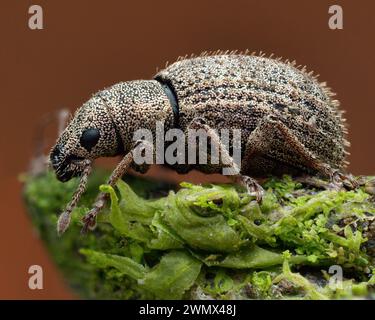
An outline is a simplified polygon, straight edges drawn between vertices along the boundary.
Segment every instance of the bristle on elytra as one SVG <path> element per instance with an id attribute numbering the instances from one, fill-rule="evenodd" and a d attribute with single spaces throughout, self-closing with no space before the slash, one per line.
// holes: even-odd
<path id="1" fill-rule="evenodd" d="M 331 100 L 332 107 L 333 106 L 336 108 L 340 106 L 340 104 L 339 100 L 333 99 L 335 100 Z M 338 113 L 341 115 L 342 115 L 342 112 Z"/>
<path id="2" fill-rule="evenodd" d="M 281 61 L 284 63 L 291 64 L 289 65 L 295 66 L 296 62 L 294 59 L 293 61 L 285 60 L 284 62 L 282 57 L 275 57 L 274 53 L 268 54 L 261 50 L 259 51 L 251 51 L 248 49 L 244 50 L 240 50 L 236 49 L 234 50 L 221 50 L 203 51 L 199 54 L 193 54 L 195 53 L 187 54 L 184 56 L 178 56 L 178 57 L 175 61 L 175 62 L 179 62 L 183 60 L 201 57 L 203 57 L 221 55 L 238 55 L 257 56 L 262 58 L 273 59 L 277 61 Z"/>
<path id="3" fill-rule="evenodd" d="M 252 51 L 252 52 L 248 49 L 244 50 L 246 51 L 230 50 L 203 51 L 198 55 L 193 53 L 189 55 L 187 54 L 184 56 L 179 56 L 175 62 L 180 62 L 187 59 L 220 55 L 239 55 L 256 56 L 261 58 L 270 59 L 274 60 L 274 61 L 286 64 L 304 73 L 305 75 L 318 82 L 321 89 L 330 99 L 336 96 L 336 92 L 333 92 L 331 88 L 327 86 L 327 82 L 323 81 L 322 83 L 318 81 L 320 74 L 315 74 L 313 70 L 307 71 L 306 65 L 297 65 L 296 60 L 283 59 L 282 57 L 275 57 L 275 53 L 272 53 L 267 56 L 266 53 L 261 50 L 259 51 Z M 331 99 L 330 104 L 334 108 L 336 113 L 341 117 L 343 112 L 339 109 L 340 103 L 337 99 Z M 167 62 L 164 68 L 168 67 L 169 63 Z"/>

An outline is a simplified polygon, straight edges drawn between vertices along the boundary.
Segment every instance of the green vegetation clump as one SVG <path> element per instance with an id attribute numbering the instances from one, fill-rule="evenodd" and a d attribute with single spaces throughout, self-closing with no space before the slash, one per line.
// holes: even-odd
<path id="1" fill-rule="evenodd" d="M 35 177 L 26 178 L 24 196 L 35 226 L 46 244 L 54 260 L 70 285 L 82 298 L 99 299 L 327 299 L 375 298 L 375 203 L 367 184 L 354 191 L 325 190 L 306 186 L 285 175 L 282 179 L 270 178 L 263 185 L 266 191 L 262 204 L 234 185 L 197 185 L 182 183 L 178 192 L 174 186 L 132 177 L 118 183 L 116 189 L 100 184 L 108 175 L 104 172 L 98 171 L 92 176 L 86 193 L 73 213 L 71 226 L 63 236 L 58 237 L 56 230 L 57 217 L 69 200 L 77 184 L 76 179 L 64 184 L 57 181 L 51 172 Z M 110 196 L 110 205 L 99 217 L 96 230 L 80 236 L 81 219 L 93 203 L 99 189 Z M 334 282 L 329 267 L 337 265 L 342 268 L 343 282 Z"/>

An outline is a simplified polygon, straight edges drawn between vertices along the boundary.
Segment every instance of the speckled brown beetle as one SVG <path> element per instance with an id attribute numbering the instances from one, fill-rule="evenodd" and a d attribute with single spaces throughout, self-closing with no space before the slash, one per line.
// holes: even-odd
<path id="1" fill-rule="evenodd" d="M 97 93 L 78 110 L 73 119 L 59 138 L 50 155 L 51 164 L 59 180 L 66 181 L 75 176 L 81 175 L 81 182 L 66 210 L 60 217 L 57 231 L 62 234 L 68 226 L 71 212 L 84 190 L 93 160 L 98 157 L 124 155 L 107 183 L 114 186 L 133 164 L 133 134 L 139 127 L 154 131 L 156 121 L 164 121 L 165 130 L 177 127 L 184 131 L 192 127 L 206 130 L 212 144 L 219 143 L 214 129 L 229 128 L 241 129 L 241 145 L 242 153 L 240 173 L 233 177 L 256 195 L 257 201 L 261 200 L 263 189 L 252 177 L 273 174 L 312 175 L 319 174 L 330 178 L 334 185 L 345 185 L 353 188 L 357 185 L 350 175 L 344 175 L 341 171 L 345 166 L 345 147 L 349 145 L 345 138 L 346 130 L 342 113 L 338 108 L 338 101 L 333 99 L 333 94 L 324 83 L 319 83 L 312 73 L 306 73 L 304 68 L 295 67 L 295 63 L 252 54 L 231 52 L 204 53 L 197 57 L 184 57 L 158 73 L 153 80 L 145 80 L 122 82 Z M 96 216 L 105 204 L 106 195 L 101 193 L 90 212 L 83 218 L 84 230 L 95 225 Z M 221 172 L 222 165 L 197 165 L 176 165 L 172 168 L 181 174 L 194 169 L 207 173 Z M 221 152 L 229 154 L 222 146 L 217 146 Z M 148 170 L 135 166 L 136 170 Z"/>

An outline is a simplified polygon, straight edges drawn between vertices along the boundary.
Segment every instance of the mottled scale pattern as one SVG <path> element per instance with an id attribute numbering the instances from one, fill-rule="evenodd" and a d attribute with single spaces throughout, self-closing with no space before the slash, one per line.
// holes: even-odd
<path id="1" fill-rule="evenodd" d="M 88 159 L 95 158 L 94 155 L 99 154 L 102 156 L 110 156 L 114 155 L 119 146 L 116 137 L 116 129 L 106 106 L 98 94 L 95 94 L 77 110 L 73 118 L 62 134 L 59 138 L 57 144 L 60 150 L 60 155 L 67 157 L 72 155 Z M 96 146 L 89 152 L 80 145 L 80 139 L 84 130 L 90 128 L 96 128 L 100 129 L 100 138 Z"/>
<path id="2" fill-rule="evenodd" d="M 96 93 L 77 110 L 73 118 L 59 138 L 51 153 L 51 160 L 58 177 L 72 176 L 79 174 L 80 169 L 76 164 L 78 160 L 87 159 L 93 160 L 99 157 L 121 155 L 131 151 L 134 145 L 133 134 L 138 129 L 150 129 L 155 140 L 155 121 L 162 121 L 168 130 L 173 121 L 173 113 L 168 99 L 160 83 L 154 80 L 137 80 L 118 83 Z M 80 140 L 84 131 L 91 128 L 98 129 L 100 136 L 99 140 L 92 149 L 88 150 L 81 145 Z"/>
<path id="3" fill-rule="evenodd" d="M 237 128 L 242 129 L 242 142 L 244 146 L 250 134 L 265 117 L 271 115 L 286 125 L 311 153 L 323 162 L 330 164 L 333 168 L 340 168 L 344 166 L 345 148 L 348 144 L 345 139 L 346 130 L 342 113 L 338 108 L 338 103 L 329 89 L 324 83 L 319 83 L 312 74 L 298 68 L 292 63 L 257 55 L 225 54 L 194 57 L 190 59 L 183 59 L 174 63 L 158 73 L 156 77 L 169 81 L 173 87 L 177 96 L 180 110 L 180 127 L 185 130 L 194 117 L 203 117 L 212 128 Z M 274 148 L 262 157 L 264 163 L 272 161 L 276 164 L 289 164 L 304 169 L 309 169 L 291 153 L 286 151 L 282 141 L 278 141 L 275 136 Z"/>
<path id="4" fill-rule="evenodd" d="M 138 129 L 146 129 L 151 131 L 155 139 L 156 135 L 156 128 L 155 123 L 158 121 L 164 123 L 166 130 L 172 126 L 173 118 L 173 114 L 170 103 L 160 83 L 154 80 L 137 80 L 118 83 L 98 93 L 105 102 L 121 137 L 125 152 L 130 151 L 134 142 L 133 137 L 134 132 Z"/>
<path id="5" fill-rule="evenodd" d="M 289 62 L 253 55 L 218 52 L 214 54 L 203 54 L 198 57 L 182 58 L 158 73 L 154 79 L 122 82 L 98 92 L 79 108 L 51 151 L 50 162 L 59 180 L 65 182 L 75 176 L 81 175 L 79 186 L 58 222 L 58 233 L 65 232 L 70 220 L 70 214 L 85 189 L 94 159 L 104 156 L 123 156 L 107 182 L 114 187 L 118 179 L 125 174 L 131 166 L 144 173 L 149 166 L 136 166 L 133 161 L 135 141 L 134 133 L 141 129 L 148 129 L 147 135 L 137 136 L 136 140 L 153 138 L 155 147 L 157 123 L 163 121 L 165 130 L 178 127 L 188 133 L 189 128 L 202 128 L 209 134 L 211 143 L 225 151 L 217 135 L 222 130 L 241 129 L 241 165 L 233 178 L 255 196 L 258 202 L 262 200 L 263 189 L 252 177 L 273 174 L 319 174 L 330 178 L 333 184 L 341 187 L 344 182 L 354 188 L 358 185 L 351 177 L 340 172 L 345 164 L 346 147 L 344 119 L 332 92 L 324 83 L 319 83 L 313 75 Z M 223 173 L 224 163 L 213 164 L 208 160 L 208 164 L 176 164 L 171 167 L 180 173 L 195 169 L 208 173 Z M 104 206 L 108 195 L 101 192 L 90 211 L 83 217 L 84 231 L 94 226 L 96 216 Z M 234 148 L 232 143 L 228 150 L 231 155 Z M 209 151 L 198 148 L 197 153 Z M 230 162 L 230 156 L 222 152 Z M 188 144 L 184 151 L 189 152 Z M 172 142 L 166 142 L 165 147 Z"/>

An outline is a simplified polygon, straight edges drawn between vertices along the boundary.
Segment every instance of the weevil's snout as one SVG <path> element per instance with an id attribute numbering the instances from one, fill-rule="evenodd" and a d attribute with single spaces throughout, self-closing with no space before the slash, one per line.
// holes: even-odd
<path id="1" fill-rule="evenodd" d="M 85 159 L 74 155 L 66 155 L 60 145 L 57 144 L 52 150 L 50 154 L 50 160 L 52 167 L 56 174 L 56 176 L 60 181 L 65 182 L 71 179 L 72 177 L 77 176 L 82 172 L 80 164 Z"/>
<path id="2" fill-rule="evenodd" d="M 53 168 L 55 171 L 58 167 L 61 161 L 61 155 L 62 155 L 60 146 L 58 145 L 56 145 L 52 150 L 50 154 L 50 160 Z"/>
<path id="3" fill-rule="evenodd" d="M 58 139 L 50 154 L 50 163 L 55 172 L 58 179 L 64 182 L 70 180 L 72 177 L 81 175 L 87 166 L 87 162 L 103 156 L 113 156 L 122 153 L 122 142 L 121 137 L 117 132 L 108 108 L 100 94 L 96 94 L 79 108 L 74 117 Z"/>

